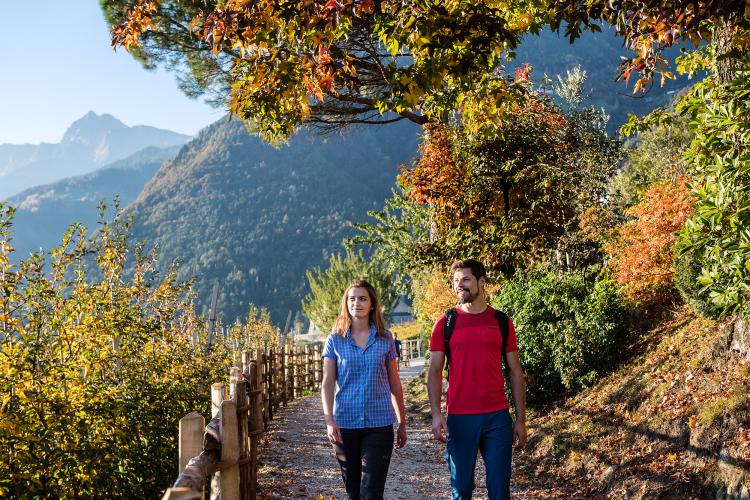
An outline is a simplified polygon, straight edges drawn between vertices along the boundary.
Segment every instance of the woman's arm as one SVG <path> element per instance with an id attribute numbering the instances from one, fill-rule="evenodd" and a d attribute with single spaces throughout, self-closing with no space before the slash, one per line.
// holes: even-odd
<path id="1" fill-rule="evenodd" d="M 387 363 L 387 372 L 391 395 L 391 401 L 397 416 L 398 422 L 397 439 L 395 447 L 400 449 L 405 445 L 407 440 L 405 408 L 402 385 L 398 370 L 398 357 Z"/>
<path id="2" fill-rule="evenodd" d="M 321 389 L 321 397 L 328 438 L 333 443 L 342 443 L 340 430 L 333 417 L 333 412 L 335 388 L 337 371 L 336 360 L 328 357 L 323 358 L 323 377 Z"/>

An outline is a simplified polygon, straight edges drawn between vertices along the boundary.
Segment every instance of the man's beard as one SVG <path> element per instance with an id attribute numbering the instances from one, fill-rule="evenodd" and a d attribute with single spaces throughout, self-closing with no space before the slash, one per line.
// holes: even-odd
<path id="1" fill-rule="evenodd" d="M 473 303 L 473 301 L 477 299 L 479 295 L 478 290 L 476 293 L 472 294 L 470 290 L 462 290 L 457 292 L 457 296 L 460 304 L 466 304 Z"/>

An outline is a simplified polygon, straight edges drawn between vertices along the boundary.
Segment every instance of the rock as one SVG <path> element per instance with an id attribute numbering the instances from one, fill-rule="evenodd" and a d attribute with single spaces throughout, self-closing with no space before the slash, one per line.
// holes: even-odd
<path id="1" fill-rule="evenodd" d="M 598 481 L 602 488 L 606 489 L 610 488 L 614 480 L 615 474 L 615 468 L 612 466 L 608 466 L 603 472 L 600 477 Z"/>
<path id="2" fill-rule="evenodd" d="M 731 338 L 730 349 L 738 352 L 741 358 L 745 361 L 750 361 L 750 325 L 741 319 L 737 319 L 733 325 Z"/>

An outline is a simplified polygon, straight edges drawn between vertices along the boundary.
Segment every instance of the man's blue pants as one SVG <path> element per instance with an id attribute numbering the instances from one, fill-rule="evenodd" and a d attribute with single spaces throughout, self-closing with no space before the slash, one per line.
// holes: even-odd
<path id="1" fill-rule="evenodd" d="M 486 469 L 486 481 L 489 500 L 503 500 L 510 499 L 510 482 L 512 447 L 512 423 L 508 408 L 500 411 L 484 414 L 456 415 L 448 415 L 447 420 L 449 434 L 446 449 L 446 458 L 451 476 L 452 498 L 456 500 L 471 500 L 474 488 L 474 473 L 478 450 L 482 455 Z"/>

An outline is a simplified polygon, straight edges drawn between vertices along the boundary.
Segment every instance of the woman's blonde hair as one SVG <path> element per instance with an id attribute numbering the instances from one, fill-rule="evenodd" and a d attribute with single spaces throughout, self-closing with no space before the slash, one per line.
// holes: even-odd
<path id="1" fill-rule="evenodd" d="M 369 321 L 370 325 L 374 325 L 376 329 L 376 334 L 380 337 L 386 337 L 386 332 L 385 323 L 383 319 L 378 295 L 375 289 L 370 283 L 365 280 L 357 280 L 348 285 L 343 295 L 340 306 L 340 311 L 333 328 L 334 332 L 342 336 L 346 335 L 347 330 L 351 329 L 352 320 L 348 310 L 348 292 L 354 288 L 364 288 L 367 292 L 370 298 L 372 304 L 372 308 L 369 312 Z"/>

